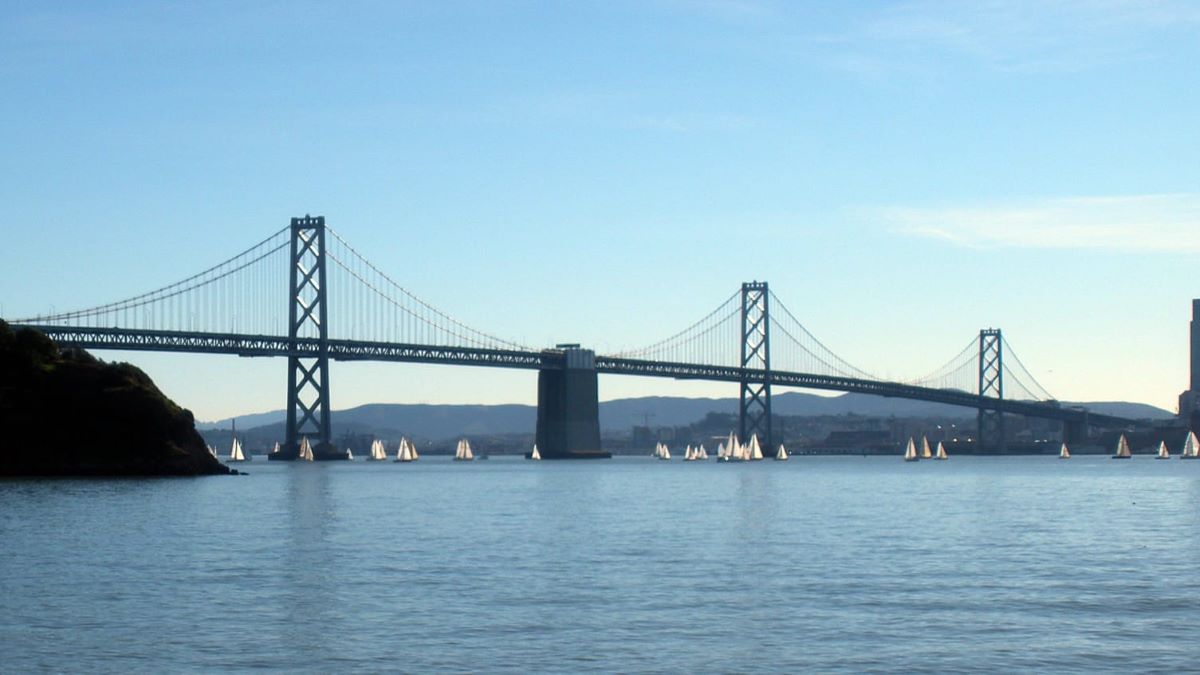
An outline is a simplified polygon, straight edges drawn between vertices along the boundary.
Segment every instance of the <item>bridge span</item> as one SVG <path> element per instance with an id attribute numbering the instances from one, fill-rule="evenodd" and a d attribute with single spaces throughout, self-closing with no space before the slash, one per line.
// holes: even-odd
<path id="1" fill-rule="evenodd" d="M 575 344 L 536 349 L 472 328 L 418 298 L 356 251 L 319 217 L 305 216 L 231 259 L 181 281 L 127 299 L 81 310 L 13 321 L 14 326 L 37 329 L 63 345 L 89 349 L 220 354 L 288 358 L 286 439 L 279 459 L 295 458 L 301 435 L 315 436 L 318 456 L 340 457 L 331 443 L 329 360 L 422 363 L 538 370 L 538 443 L 544 458 L 606 456 L 600 447 L 597 376 L 603 374 L 737 383 L 740 391 L 739 436 L 755 435 L 772 446 L 771 395 L 773 386 L 859 393 L 925 401 L 976 409 L 980 444 L 997 448 L 1004 446 L 1004 415 L 1022 415 L 1062 421 L 1067 439 L 1079 438 L 1090 426 L 1126 426 L 1134 421 L 1059 405 L 1030 374 L 997 329 L 985 329 L 943 367 L 912 382 L 887 381 L 856 367 L 827 348 L 795 317 L 763 281 L 748 282 L 714 310 L 690 327 L 648 347 L 615 354 L 596 354 Z M 281 276 L 288 278 L 287 298 L 274 296 Z"/>

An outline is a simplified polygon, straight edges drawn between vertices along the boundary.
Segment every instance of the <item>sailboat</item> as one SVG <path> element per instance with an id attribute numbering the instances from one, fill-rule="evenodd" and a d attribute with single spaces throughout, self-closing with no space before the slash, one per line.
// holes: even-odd
<path id="1" fill-rule="evenodd" d="M 1166 445 L 1165 441 L 1161 441 L 1157 451 L 1156 459 L 1169 459 L 1170 457 L 1168 449 Z"/>
<path id="2" fill-rule="evenodd" d="M 215 448 L 213 446 L 206 444 L 206 448 L 210 454 L 211 455 L 215 458 L 217 457 L 217 453 Z"/>
<path id="3" fill-rule="evenodd" d="M 783 444 L 780 445 L 774 458 L 777 461 L 785 461 L 789 459 L 789 456 Z"/>
<path id="4" fill-rule="evenodd" d="M 716 458 L 718 462 L 728 461 L 727 451 L 723 443 L 719 442 L 718 447 L 716 454 Z"/>
<path id="5" fill-rule="evenodd" d="M 701 444 L 696 452 L 696 459 L 702 461 L 706 461 L 709 457 L 708 453 L 703 444 Z"/>
<path id="6" fill-rule="evenodd" d="M 1179 459 L 1197 459 L 1200 455 L 1200 442 L 1194 432 L 1189 431 Z"/>
<path id="7" fill-rule="evenodd" d="M 236 420 L 233 420 L 231 424 L 232 446 L 228 462 L 242 462 L 247 461 L 247 457 L 244 454 L 242 446 L 236 436 Z"/>
<path id="8" fill-rule="evenodd" d="M 407 439 L 402 436 L 395 461 L 398 462 L 410 462 L 415 460 L 415 453 L 413 447 Z"/>
<path id="9" fill-rule="evenodd" d="M 1070 459 L 1071 455 L 1068 446 L 1064 441 L 1061 446 L 1059 457 L 1061 459 Z"/>
<path id="10" fill-rule="evenodd" d="M 314 460 L 314 455 L 309 441 L 307 436 L 303 436 L 299 449 L 298 460 L 313 462 Z"/>
<path id="11" fill-rule="evenodd" d="M 948 460 L 948 455 L 943 442 L 939 441 L 937 445 L 934 457 L 935 460 Z"/>
<path id="12" fill-rule="evenodd" d="M 420 456 L 418 452 L 416 447 L 415 442 L 410 440 L 408 443 L 409 450 L 412 461 L 416 461 L 420 459 Z"/>
<path id="13" fill-rule="evenodd" d="M 459 440 L 454 457 L 454 461 L 472 461 L 474 457 L 468 440 L 464 438 Z"/>
<path id="14" fill-rule="evenodd" d="M 1131 451 L 1126 437 L 1123 433 L 1119 438 L 1116 453 L 1110 458 L 1115 459 L 1122 459 L 1131 458 Z"/>
<path id="15" fill-rule="evenodd" d="M 689 443 L 685 449 L 683 460 L 686 462 L 694 461 L 695 459 L 693 447 Z"/>
<path id="16" fill-rule="evenodd" d="M 903 458 L 906 461 L 918 461 L 919 459 L 914 440 L 911 436 L 908 440 Z"/>
<path id="17" fill-rule="evenodd" d="M 756 461 L 762 460 L 764 457 L 760 446 L 756 434 L 752 434 L 751 441 L 747 450 L 744 459 Z"/>
<path id="18" fill-rule="evenodd" d="M 382 461 L 387 459 L 386 449 L 381 439 L 376 439 L 371 443 L 370 455 L 370 459 L 374 461 Z"/>
<path id="19" fill-rule="evenodd" d="M 743 459 L 743 449 L 734 433 L 731 431 L 725 443 L 725 453 L 721 460 L 726 462 Z"/>
<path id="20" fill-rule="evenodd" d="M 669 449 L 666 444 L 660 444 L 660 453 L 657 459 L 664 460 L 671 460 L 671 455 Z"/>
<path id="21" fill-rule="evenodd" d="M 932 455 L 930 446 L 927 437 L 923 436 L 922 440 L 921 459 L 931 459 Z"/>
<path id="22" fill-rule="evenodd" d="M 273 448 L 271 452 L 272 455 L 277 455 L 280 451 L 280 444 L 279 442 L 275 442 Z"/>
<path id="23" fill-rule="evenodd" d="M 354 459 L 352 450 L 350 448 L 346 448 L 346 460 L 349 461 L 353 461 L 353 458 Z"/>
<path id="24" fill-rule="evenodd" d="M 526 459 L 535 460 L 541 460 L 542 458 L 537 446 L 535 442 L 531 453 Z"/>

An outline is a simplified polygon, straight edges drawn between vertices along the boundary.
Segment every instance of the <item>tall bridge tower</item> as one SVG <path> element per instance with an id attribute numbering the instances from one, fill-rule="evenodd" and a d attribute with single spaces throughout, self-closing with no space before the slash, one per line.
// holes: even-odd
<path id="1" fill-rule="evenodd" d="M 1003 399 L 1003 345 L 1001 329 L 982 329 L 979 336 L 979 364 L 978 395 Z M 998 411 L 979 408 L 977 420 L 977 439 L 979 448 L 1002 452 L 1006 449 L 1003 414 Z"/>
<path id="2" fill-rule="evenodd" d="M 289 339 L 286 434 L 284 447 L 271 459 L 297 459 L 301 436 L 308 436 L 316 459 L 345 459 L 344 455 L 338 457 L 331 444 L 328 341 L 328 313 L 326 271 L 325 218 L 307 216 L 291 219 L 291 235 L 288 296 L 289 310 Z M 319 350 L 315 357 L 298 349 L 298 339 L 316 338 Z"/>
<path id="3" fill-rule="evenodd" d="M 773 447 L 771 411 L 770 345 L 769 324 L 769 294 L 767 282 L 752 282 L 742 283 L 741 333 L 741 366 L 743 373 L 740 384 L 739 435 L 742 442 L 747 442 L 752 434 L 757 434 L 763 447 L 768 449 Z M 760 369 L 765 372 L 762 383 L 749 382 L 744 369 Z"/>

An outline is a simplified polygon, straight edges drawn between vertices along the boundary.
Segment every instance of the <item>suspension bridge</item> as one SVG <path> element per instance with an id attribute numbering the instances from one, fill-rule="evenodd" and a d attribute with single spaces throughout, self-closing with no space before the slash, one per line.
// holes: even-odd
<path id="1" fill-rule="evenodd" d="M 37 329 L 65 346 L 95 349 L 222 354 L 288 358 L 286 437 L 275 459 L 296 459 L 301 437 L 315 439 L 316 458 L 344 458 L 331 441 L 329 361 L 389 361 L 538 370 L 537 442 L 544 458 L 603 457 L 599 429 L 597 375 L 610 374 L 737 383 L 740 392 L 739 435 L 744 439 L 754 434 L 772 447 L 771 393 L 774 386 L 862 393 L 976 408 L 978 441 L 985 448 L 1004 447 L 1004 414 L 1016 414 L 1062 421 L 1066 440 L 1084 437 L 1088 426 L 1125 426 L 1133 421 L 1059 405 L 1024 366 L 998 329 L 984 329 L 939 369 L 909 382 L 889 381 L 851 365 L 816 338 L 764 282 L 749 281 L 696 323 L 645 348 L 604 355 L 574 344 L 545 348 L 531 347 L 473 328 L 421 299 L 364 256 L 319 217 L 304 216 L 224 262 L 169 285 L 122 300 L 80 310 L 15 320 L 12 325 Z M 287 296 L 279 293 L 286 278 Z"/>

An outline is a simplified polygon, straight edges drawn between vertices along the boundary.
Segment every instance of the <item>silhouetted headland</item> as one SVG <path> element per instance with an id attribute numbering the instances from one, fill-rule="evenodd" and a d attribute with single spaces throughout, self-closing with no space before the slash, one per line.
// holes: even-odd
<path id="1" fill-rule="evenodd" d="M 105 364 L 83 350 L 61 349 L 42 333 L 26 329 L 14 330 L 0 319 L 0 446 L 0 476 L 176 476 L 232 473 L 210 453 L 194 426 L 193 414 L 166 398 L 145 373 L 128 363 Z"/>

